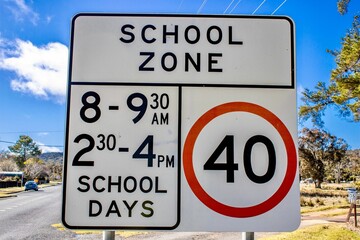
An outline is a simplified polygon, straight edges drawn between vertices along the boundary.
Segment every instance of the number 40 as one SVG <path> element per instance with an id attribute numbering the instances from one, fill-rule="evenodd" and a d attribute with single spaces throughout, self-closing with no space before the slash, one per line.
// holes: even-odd
<path id="1" fill-rule="evenodd" d="M 271 180 L 274 175 L 276 166 L 276 160 L 275 149 L 273 144 L 270 139 L 261 135 L 257 135 L 252 137 L 247 141 L 245 145 L 243 157 L 244 165 L 245 172 L 248 178 L 252 181 L 260 184 L 265 183 Z M 235 170 L 238 170 L 238 164 L 234 160 L 234 135 L 226 135 L 225 137 L 206 162 L 204 165 L 204 170 L 226 170 L 226 182 L 230 183 L 234 183 L 234 176 Z M 258 143 L 261 143 L 265 145 L 267 149 L 268 155 L 268 166 L 267 170 L 265 174 L 261 176 L 255 174 L 252 167 L 251 155 L 253 146 Z M 219 157 L 224 150 L 226 150 L 226 163 L 216 163 Z"/>

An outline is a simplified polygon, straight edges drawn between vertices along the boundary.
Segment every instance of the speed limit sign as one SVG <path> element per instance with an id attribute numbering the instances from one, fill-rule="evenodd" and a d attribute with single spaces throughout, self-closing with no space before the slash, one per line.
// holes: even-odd
<path id="1" fill-rule="evenodd" d="M 219 96 L 215 99 L 211 99 L 211 95 L 216 95 L 218 90 L 214 88 L 200 89 L 201 95 L 191 97 L 192 101 L 201 102 L 197 109 L 193 106 L 187 110 L 183 117 L 185 123 L 183 153 L 184 182 L 186 181 L 183 198 L 187 207 L 187 202 L 193 197 L 197 200 L 191 206 L 191 211 L 196 211 L 196 216 L 202 219 L 208 219 L 205 223 L 198 221 L 203 230 L 209 231 L 213 230 L 232 231 L 239 229 L 247 231 L 289 231 L 297 228 L 300 220 L 298 190 L 296 186 L 297 170 L 296 132 L 296 125 L 291 118 L 296 115 L 296 110 L 290 109 L 289 104 L 295 104 L 295 99 L 291 100 L 294 93 L 281 89 L 224 89 L 224 95 Z M 201 100 L 207 97 L 212 100 L 207 101 Z M 192 225 L 187 228 L 196 229 Z"/>
<path id="2" fill-rule="evenodd" d="M 72 229 L 136 229 L 190 231 L 289 231 L 297 228 L 300 223 L 297 148 L 297 139 L 294 28 L 292 20 L 286 17 L 222 16 L 202 15 L 90 14 L 77 14 L 72 22 L 64 167 L 62 221 L 65 226 Z"/>
<path id="3" fill-rule="evenodd" d="M 270 210 L 280 202 L 285 197 L 291 186 L 296 174 L 296 151 L 294 143 L 290 134 L 286 127 L 276 115 L 264 108 L 254 104 L 245 102 L 230 102 L 216 107 L 205 113 L 193 126 L 188 134 L 184 148 L 184 171 L 191 188 L 197 196 L 205 205 L 223 215 L 234 217 L 249 217 L 256 216 Z M 266 120 L 277 132 L 283 142 L 281 143 L 285 148 L 287 162 L 283 165 L 287 165 L 285 177 L 278 190 L 268 199 L 257 205 L 246 207 L 232 207 L 218 201 L 213 198 L 203 189 L 196 177 L 193 160 L 194 146 L 198 136 L 208 123 L 215 118 L 231 112 L 244 112 L 253 114 Z M 251 137 L 245 142 L 244 139 L 237 141 L 245 143 L 242 156 L 238 157 L 243 160 L 245 176 L 250 180 L 250 183 L 265 184 L 271 181 L 274 176 L 277 169 L 277 158 L 279 158 L 279 151 L 276 151 L 273 141 L 265 135 L 259 134 Z M 235 171 L 240 169 L 235 160 L 235 142 L 234 137 L 238 129 L 234 129 L 232 134 L 226 135 L 206 161 L 203 166 L 203 170 L 217 170 L 226 172 L 226 183 L 235 183 Z M 263 160 L 260 165 L 267 165 L 263 174 L 256 174 L 253 166 L 252 159 L 253 149 L 257 144 L 264 145 L 265 156 L 261 158 L 253 158 Z M 224 160 L 226 162 L 221 162 L 220 157 L 223 152 L 225 153 Z M 267 158 L 267 162 L 263 161 Z"/>

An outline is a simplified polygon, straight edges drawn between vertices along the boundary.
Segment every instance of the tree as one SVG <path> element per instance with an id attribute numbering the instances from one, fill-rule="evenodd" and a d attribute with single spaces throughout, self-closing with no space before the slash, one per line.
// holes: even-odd
<path id="1" fill-rule="evenodd" d="M 24 166 L 24 162 L 30 157 L 35 157 L 40 155 L 41 154 L 41 150 L 40 150 L 38 145 L 35 143 L 31 137 L 25 135 L 21 135 L 16 143 L 12 146 L 8 147 L 11 152 L 15 155 L 15 161 L 21 170 Z"/>
<path id="2" fill-rule="evenodd" d="M 350 180 L 354 181 L 356 180 L 356 176 L 360 176 L 360 149 L 355 149 L 357 150 L 348 150 L 346 156 L 346 157 L 348 161 L 348 165 L 346 167 L 345 165 L 344 172 L 352 179 L 347 179 Z"/>
<path id="3" fill-rule="evenodd" d="M 19 169 L 16 163 L 11 159 L 0 159 L 0 171 L 7 172 L 15 172 L 19 171 Z"/>
<path id="4" fill-rule="evenodd" d="M 57 161 L 49 161 L 45 163 L 49 171 L 49 176 L 51 181 L 52 180 L 59 181 L 62 177 L 62 166 L 61 162 Z"/>
<path id="5" fill-rule="evenodd" d="M 351 0 L 338 0 L 337 4 L 338 10 L 341 15 L 343 15 L 347 13 L 347 8 L 350 1 Z"/>
<path id="6" fill-rule="evenodd" d="M 304 90 L 302 100 L 305 104 L 299 108 L 299 113 L 301 120 L 306 120 L 310 118 L 315 125 L 322 126 L 323 122 L 321 119 L 327 107 L 335 107 L 339 112 L 341 117 L 350 119 L 356 122 L 360 121 L 360 25 L 359 16 L 355 16 L 352 26 L 346 34 L 341 43 L 342 46 L 340 51 L 336 50 L 328 50 L 328 53 L 332 54 L 335 58 L 336 68 L 332 70 L 329 87 L 323 82 L 318 82 L 314 91 L 307 89 Z M 350 0 L 338 0 L 338 9 L 341 14 L 345 14 Z"/>
<path id="7" fill-rule="evenodd" d="M 24 163 L 25 167 L 24 168 L 24 173 L 26 178 L 29 179 L 34 179 L 39 177 L 44 174 L 48 176 L 49 175 L 49 171 L 44 162 L 38 158 L 28 158 Z"/>
<path id="8" fill-rule="evenodd" d="M 300 134 L 299 141 L 299 155 L 301 163 L 301 167 L 302 171 L 307 171 L 300 174 L 304 175 L 308 175 L 315 180 L 315 188 L 321 188 L 321 184 L 325 177 L 326 171 L 326 166 L 334 166 L 338 164 L 344 160 L 346 152 L 348 145 L 342 138 L 338 138 L 323 130 L 317 129 L 313 129 L 303 128 Z"/>

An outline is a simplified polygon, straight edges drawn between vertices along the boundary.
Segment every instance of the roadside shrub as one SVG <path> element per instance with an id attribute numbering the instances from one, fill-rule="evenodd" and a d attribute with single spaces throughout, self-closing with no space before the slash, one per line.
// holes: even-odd
<path id="1" fill-rule="evenodd" d="M 310 198 L 308 202 L 307 201 L 307 206 L 312 207 L 316 206 L 315 205 Z"/>
<path id="2" fill-rule="evenodd" d="M 306 199 L 304 197 L 300 197 L 300 206 L 302 207 L 307 206 L 306 203 Z"/>
<path id="3" fill-rule="evenodd" d="M 300 206 L 303 207 L 314 207 L 315 205 L 311 198 L 300 197 Z"/>

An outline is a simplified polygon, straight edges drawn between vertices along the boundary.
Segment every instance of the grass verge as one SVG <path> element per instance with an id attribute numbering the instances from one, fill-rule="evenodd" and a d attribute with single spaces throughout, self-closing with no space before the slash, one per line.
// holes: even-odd
<path id="1" fill-rule="evenodd" d="M 301 207 L 301 214 L 316 212 L 320 212 L 329 210 L 342 209 L 349 209 L 349 204 L 340 204 L 338 205 L 327 206 L 311 207 Z"/>
<path id="2" fill-rule="evenodd" d="M 325 240 L 323 239 L 330 240 L 360 240 L 360 235 L 355 232 L 350 230 L 343 225 L 333 224 L 324 224 L 318 225 L 308 227 L 289 233 L 284 233 L 277 235 L 261 238 L 261 240 L 300 240 L 304 239 L 309 240 Z"/>
<path id="3" fill-rule="evenodd" d="M 22 187 L 12 187 L 10 188 L 1 188 L 0 191 L 0 198 L 15 197 L 17 192 L 21 192 L 25 189 Z"/>
<path id="4" fill-rule="evenodd" d="M 24 191 L 24 187 L 11 187 L 9 188 L 0 188 L 0 198 L 15 197 L 16 197 L 16 193 L 18 193 Z M 56 182 L 51 182 L 47 184 L 43 184 L 39 185 L 39 189 L 40 189 L 44 188 L 61 184 L 62 183 Z"/>
<path id="5" fill-rule="evenodd" d="M 79 235 L 92 234 L 103 234 L 103 231 L 95 230 L 69 230 L 64 227 L 61 223 L 58 223 L 50 225 L 60 231 L 64 231 L 66 230 L 71 231 Z M 115 234 L 125 238 L 138 235 L 142 235 L 147 234 L 147 232 L 133 231 L 115 231 Z"/>

